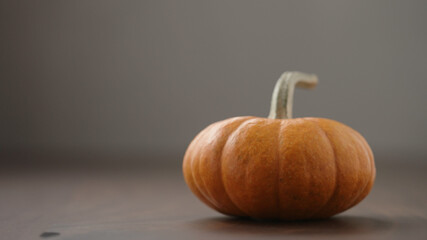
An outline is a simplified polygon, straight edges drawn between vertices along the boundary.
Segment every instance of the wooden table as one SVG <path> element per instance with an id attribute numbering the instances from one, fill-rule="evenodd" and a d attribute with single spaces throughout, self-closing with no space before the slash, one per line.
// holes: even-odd
<path id="1" fill-rule="evenodd" d="M 163 166 L 149 166 L 145 164 L 129 167 L 97 167 L 97 163 L 89 167 L 36 167 L 32 165 L 7 167 L 0 170 L 0 239 L 54 239 L 82 240 L 87 239 L 102 240 L 119 239 L 123 240 L 144 239 L 332 239 L 427 239 L 427 164 L 424 158 L 412 159 L 377 159 L 377 180 L 373 190 L 366 200 L 349 211 L 327 220 L 302 222 L 264 222 L 225 217 L 206 207 L 194 197 L 185 184 L 180 169 L 180 155 L 162 160 Z"/>

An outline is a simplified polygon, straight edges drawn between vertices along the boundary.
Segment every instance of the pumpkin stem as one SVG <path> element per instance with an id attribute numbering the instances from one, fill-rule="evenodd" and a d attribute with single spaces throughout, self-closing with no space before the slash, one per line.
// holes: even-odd
<path id="1" fill-rule="evenodd" d="M 303 73 L 299 72 L 284 72 L 278 80 L 275 86 L 272 97 L 271 103 L 271 107 L 270 112 L 268 118 L 273 119 L 285 119 L 292 118 L 292 112 L 293 98 L 294 90 L 295 86 L 303 88 L 312 88 L 317 85 L 318 79 L 316 75 Z"/>

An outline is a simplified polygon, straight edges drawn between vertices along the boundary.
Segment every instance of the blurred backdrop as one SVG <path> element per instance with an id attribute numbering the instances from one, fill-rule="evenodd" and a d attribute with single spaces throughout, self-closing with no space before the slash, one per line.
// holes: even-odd
<path id="1" fill-rule="evenodd" d="M 426 155 L 427 121 L 427 1 L 419 1 L 341 1 L 110 1 L 93 0 L 86 1 L 0 1 L 0 147 L 2 152 L 11 153 L 34 152 L 90 152 L 144 155 L 173 154 L 177 163 L 194 136 L 210 123 L 234 116 L 249 115 L 267 117 L 272 90 L 277 79 L 283 71 L 295 70 L 318 74 L 321 83 L 313 91 L 297 90 L 295 97 L 294 115 L 331 118 L 349 125 L 364 135 L 376 153 L 406 152 Z M 67 161 L 66 157 L 57 161 Z"/>

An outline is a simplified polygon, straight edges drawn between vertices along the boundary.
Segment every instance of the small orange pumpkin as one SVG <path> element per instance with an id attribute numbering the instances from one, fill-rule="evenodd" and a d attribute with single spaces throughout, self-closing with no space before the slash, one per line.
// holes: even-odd
<path id="1" fill-rule="evenodd" d="M 221 213 L 234 216 L 245 216 L 262 219 L 277 219 L 290 220 L 326 218 L 347 210 L 365 198 L 372 188 L 376 173 L 373 154 L 367 142 L 358 132 L 343 124 L 333 120 L 318 118 L 301 118 L 291 119 L 294 86 L 309 88 L 317 84 L 317 76 L 296 72 L 286 72 L 279 79 L 274 90 L 269 118 L 247 117 L 237 117 L 213 123 L 197 135 L 186 151 L 183 163 L 183 171 L 186 182 L 194 194 L 207 205 Z"/>

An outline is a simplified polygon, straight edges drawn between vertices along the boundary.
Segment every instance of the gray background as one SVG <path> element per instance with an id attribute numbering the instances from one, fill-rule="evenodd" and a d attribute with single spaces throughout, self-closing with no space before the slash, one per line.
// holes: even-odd
<path id="1" fill-rule="evenodd" d="M 170 152 L 182 154 L 191 140 L 199 131 L 212 122 L 239 115 L 267 116 L 272 89 L 277 79 L 283 71 L 296 70 L 317 74 L 321 81 L 314 91 L 297 90 L 295 97 L 294 115 L 331 118 L 349 125 L 363 134 L 376 152 L 397 151 L 425 153 L 427 133 L 426 123 L 427 85 L 427 1 L 154 1 L 97 1 L 0 1 L 0 146 L 3 151 L 21 151 L 31 149 L 113 152 Z"/>

